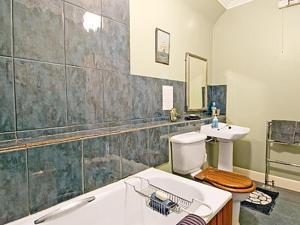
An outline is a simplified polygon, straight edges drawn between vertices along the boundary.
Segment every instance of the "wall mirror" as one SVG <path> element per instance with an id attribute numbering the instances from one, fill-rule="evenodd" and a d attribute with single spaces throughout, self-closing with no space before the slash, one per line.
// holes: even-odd
<path id="1" fill-rule="evenodd" d="M 185 67 L 186 75 L 186 108 L 188 112 L 199 112 L 205 110 L 207 107 L 207 70 L 208 64 L 207 59 L 204 58 L 191 53 L 186 53 L 186 60 L 185 58 L 186 63 Z"/>

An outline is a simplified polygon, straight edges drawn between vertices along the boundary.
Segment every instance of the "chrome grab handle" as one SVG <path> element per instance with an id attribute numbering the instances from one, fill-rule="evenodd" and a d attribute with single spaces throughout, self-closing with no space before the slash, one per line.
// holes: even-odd
<path id="1" fill-rule="evenodd" d="M 96 199 L 95 196 L 92 196 L 77 202 L 69 204 L 69 205 L 62 207 L 47 214 L 34 221 L 34 224 L 39 224 L 51 219 L 55 219 L 73 211 L 84 206 L 85 205 L 95 200 Z"/>

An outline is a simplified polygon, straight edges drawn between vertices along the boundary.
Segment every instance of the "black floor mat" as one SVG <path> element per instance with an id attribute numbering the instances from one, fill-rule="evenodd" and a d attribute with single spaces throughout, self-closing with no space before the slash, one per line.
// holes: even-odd
<path id="1" fill-rule="evenodd" d="M 241 205 L 252 209 L 258 211 L 267 215 L 271 215 L 270 214 L 275 204 L 275 201 L 279 195 L 279 193 L 264 189 L 258 187 L 255 191 L 251 193 L 247 200 L 241 202 Z"/>

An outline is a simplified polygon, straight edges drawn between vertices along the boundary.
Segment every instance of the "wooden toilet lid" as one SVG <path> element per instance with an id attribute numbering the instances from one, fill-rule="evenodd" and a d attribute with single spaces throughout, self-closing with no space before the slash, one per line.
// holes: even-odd
<path id="1" fill-rule="evenodd" d="M 208 167 L 196 175 L 195 178 L 196 179 L 210 183 L 215 186 L 222 189 L 233 192 L 246 193 L 254 191 L 256 188 L 256 186 L 251 179 L 250 179 L 245 176 L 236 173 L 215 169 L 217 168 Z"/>

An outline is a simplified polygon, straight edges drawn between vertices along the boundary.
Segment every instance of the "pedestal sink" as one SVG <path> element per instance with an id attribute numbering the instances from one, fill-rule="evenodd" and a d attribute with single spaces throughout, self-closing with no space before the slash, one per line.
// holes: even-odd
<path id="1" fill-rule="evenodd" d="M 200 132 L 205 134 L 208 136 L 216 138 L 219 140 L 219 152 L 218 167 L 219 169 L 232 172 L 233 170 L 233 141 L 240 139 L 247 135 L 250 131 L 250 129 L 245 127 L 242 127 L 234 125 L 230 125 L 223 123 L 219 123 L 219 124 L 218 128 L 212 128 L 211 124 L 209 124 L 201 126 L 201 130 Z"/>

